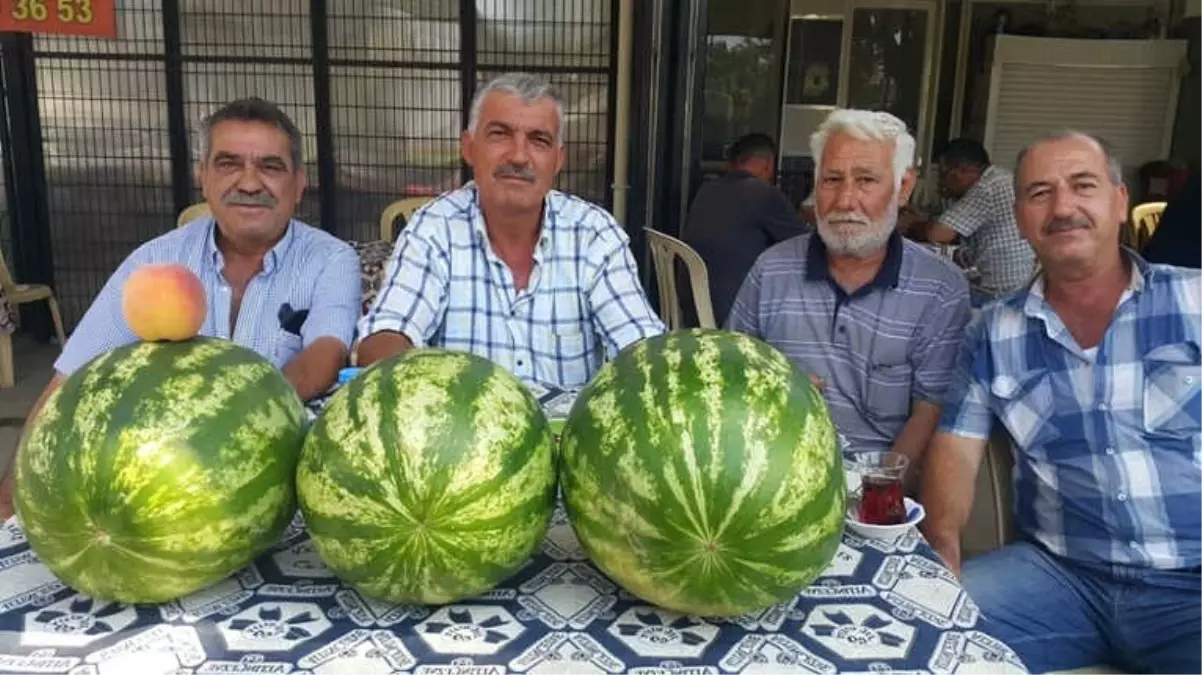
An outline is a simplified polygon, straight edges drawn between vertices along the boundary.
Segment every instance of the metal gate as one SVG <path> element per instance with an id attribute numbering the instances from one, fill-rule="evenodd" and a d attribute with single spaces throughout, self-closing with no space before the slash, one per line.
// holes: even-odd
<path id="1" fill-rule="evenodd" d="M 118 40 L 16 35 L 2 38 L 7 132 L 3 135 L 14 266 L 20 278 L 55 284 L 66 322 L 73 327 L 119 262 L 139 244 L 173 228 L 178 212 L 201 197 L 194 181 L 195 130 L 201 118 L 223 102 L 251 94 L 273 100 L 292 116 L 302 131 L 310 186 L 298 216 L 345 239 L 377 239 L 379 214 L 388 203 L 408 195 L 439 192 L 458 185 L 465 175 L 457 144 L 477 84 L 505 70 L 538 71 L 559 87 L 566 98 L 567 159 L 559 187 L 606 205 L 612 157 L 617 1 L 608 0 L 118 0 Z"/>

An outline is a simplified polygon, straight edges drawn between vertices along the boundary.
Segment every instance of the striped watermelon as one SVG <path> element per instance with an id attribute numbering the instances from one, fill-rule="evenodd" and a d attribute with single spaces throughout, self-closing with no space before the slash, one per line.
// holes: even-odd
<path id="1" fill-rule="evenodd" d="M 129 603 L 169 601 L 231 576 L 276 542 L 295 512 L 294 471 L 304 437 L 305 408 L 292 387 L 272 364 L 252 351 L 225 340 L 196 338 L 185 342 L 134 343 L 102 355 L 68 377 L 32 422 L 17 456 L 14 504 L 31 546 L 45 564 L 68 585 L 87 595 Z"/>
<path id="2" fill-rule="evenodd" d="M 825 569 L 834 556 L 842 535 L 846 493 L 845 479 L 835 433 L 825 402 L 803 373 L 773 347 L 747 336 L 722 331 L 689 330 L 669 333 L 634 344 L 604 366 L 576 400 L 561 439 L 561 486 L 571 525 L 592 561 L 628 591 L 663 608 L 700 616 L 733 616 L 758 610 L 794 596 Z"/>
<path id="3" fill-rule="evenodd" d="M 335 394 L 308 433 L 297 474 L 298 499 L 317 551 L 335 574 L 367 596 L 393 602 L 440 604 L 486 592 L 518 570 L 542 541 L 554 507 L 556 480 L 551 438 L 547 422 L 536 400 L 520 381 L 493 362 L 471 354 L 428 348 L 376 363 Z"/>

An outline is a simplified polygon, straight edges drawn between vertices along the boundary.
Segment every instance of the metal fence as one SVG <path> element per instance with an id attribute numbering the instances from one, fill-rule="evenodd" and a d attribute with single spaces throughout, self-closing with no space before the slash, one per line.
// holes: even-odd
<path id="1" fill-rule="evenodd" d="M 608 205 L 612 158 L 616 12 L 615 0 L 118 0 L 119 36 L 115 41 L 35 35 L 30 54 L 36 85 L 36 119 L 43 140 L 37 149 L 44 166 L 44 223 L 18 219 L 14 227 L 49 229 L 49 253 L 15 262 L 31 278 L 48 279 L 48 271 L 32 269 L 49 263 L 67 324 L 74 325 L 114 269 L 136 246 L 172 228 L 179 210 L 201 198 L 194 177 L 195 128 L 202 117 L 222 103 L 250 94 L 273 100 L 292 116 L 302 131 L 310 187 L 298 216 L 347 240 L 377 239 L 379 214 L 390 201 L 417 194 L 434 194 L 458 185 L 466 175 L 459 156 L 458 140 L 472 93 L 481 81 L 506 70 L 539 71 L 560 87 L 566 98 L 567 161 L 558 187 Z M 16 142 L 37 136 L 15 126 L 6 137 Z M 22 258 L 21 242 L 37 238 L 16 236 L 15 257 Z"/>

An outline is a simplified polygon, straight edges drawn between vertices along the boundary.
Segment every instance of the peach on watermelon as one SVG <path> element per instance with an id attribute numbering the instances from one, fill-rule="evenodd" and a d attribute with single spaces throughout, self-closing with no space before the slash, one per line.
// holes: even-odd
<path id="1" fill-rule="evenodd" d="M 138 267 L 125 282 L 122 291 L 122 312 L 128 326 L 142 341 L 184 341 L 195 337 L 203 324 L 207 311 L 207 301 L 204 288 L 197 276 L 187 267 L 176 264 L 153 264 Z"/>

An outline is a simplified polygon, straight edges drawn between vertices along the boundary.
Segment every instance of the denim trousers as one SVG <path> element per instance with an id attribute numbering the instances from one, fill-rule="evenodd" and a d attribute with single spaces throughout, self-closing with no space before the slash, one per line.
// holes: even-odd
<path id="1" fill-rule="evenodd" d="M 985 618 L 988 632 L 1012 647 L 1032 673 L 1095 666 L 1121 668 L 1123 672 L 1178 673 L 1202 673 L 1202 579 L 1197 570 L 1177 571 L 1075 562 L 1051 554 L 1036 544 L 1020 541 L 963 563 L 962 584 Z"/>

